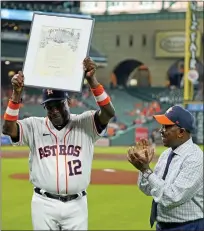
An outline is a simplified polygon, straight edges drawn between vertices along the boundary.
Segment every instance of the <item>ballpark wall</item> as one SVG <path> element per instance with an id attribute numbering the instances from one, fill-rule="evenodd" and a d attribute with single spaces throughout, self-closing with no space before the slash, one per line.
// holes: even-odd
<path id="1" fill-rule="evenodd" d="M 133 145 L 135 142 L 135 127 L 131 127 L 133 128 L 130 128 L 126 131 L 125 132 L 118 135 L 117 136 L 110 139 L 110 146 L 126 146 Z"/>
<path id="2" fill-rule="evenodd" d="M 96 21 L 94 31 L 92 43 L 103 53 L 108 57 L 108 65 L 104 68 L 98 70 L 97 74 L 98 80 L 104 84 L 108 84 L 110 81 L 110 76 L 115 67 L 121 62 L 127 59 L 135 59 L 147 65 L 151 73 L 153 86 L 164 86 L 166 83 L 166 73 L 171 65 L 175 63 L 179 58 L 155 58 L 155 33 L 158 31 L 185 31 L 185 19 L 160 20 L 156 19 L 150 22 L 150 20 L 141 20 L 125 21 L 125 19 L 120 21 Z M 199 29 L 202 33 L 203 29 L 203 19 L 199 19 Z M 129 37 L 133 35 L 133 45 L 129 47 Z M 120 44 L 118 47 L 116 44 L 116 38 L 118 35 L 120 38 Z M 144 36 L 146 37 L 146 45 L 142 45 L 142 41 Z M 203 47 L 200 52 L 203 53 Z M 203 54 L 200 55 L 203 57 Z"/>

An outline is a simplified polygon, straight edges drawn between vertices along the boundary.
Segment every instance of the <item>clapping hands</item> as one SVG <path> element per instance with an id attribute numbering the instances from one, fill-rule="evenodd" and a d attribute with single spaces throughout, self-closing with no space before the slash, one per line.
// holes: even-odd
<path id="1" fill-rule="evenodd" d="M 154 149 L 150 143 L 145 139 L 142 139 L 138 142 L 137 142 L 135 146 L 131 147 L 128 149 L 127 158 L 130 163 L 136 168 L 142 172 L 149 168 L 149 165 L 152 160 L 154 156 Z"/>

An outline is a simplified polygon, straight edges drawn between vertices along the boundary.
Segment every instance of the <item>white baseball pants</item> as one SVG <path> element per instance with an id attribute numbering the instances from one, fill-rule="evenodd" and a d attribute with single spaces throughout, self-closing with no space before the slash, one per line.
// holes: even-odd
<path id="1" fill-rule="evenodd" d="M 58 200 L 49 198 L 41 195 L 34 192 L 32 199 L 31 206 L 31 212 L 32 218 L 33 230 L 88 230 L 88 215 L 87 200 L 87 196 L 80 197 L 74 200 L 66 202 L 62 202 Z"/>

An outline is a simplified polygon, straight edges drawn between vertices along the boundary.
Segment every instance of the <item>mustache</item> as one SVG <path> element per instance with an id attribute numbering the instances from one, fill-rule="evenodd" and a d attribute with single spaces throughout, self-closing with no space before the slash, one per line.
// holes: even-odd
<path id="1" fill-rule="evenodd" d="M 52 118 L 61 118 L 63 117 L 59 114 L 55 115 L 51 115 Z"/>
<path id="2" fill-rule="evenodd" d="M 54 120 L 62 120 L 63 118 L 63 116 L 59 114 L 55 115 L 51 115 L 50 117 Z"/>
<path id="3" fill-rule="evenodd" d="M 61 113 L 59 112 L 51 112 L 50 111 L 49 116 L 53 117 L 57 117 L 61 116 L 62 117 Z"/>
<path id="4" fill-rule="evenodd" d="M 51 117 L 51 119 L 49 120 L 51 120 L 53 124 L 60 126 L 64 123 L 64 120 L 62 116 L 59 116 L 55 117 Z"/>

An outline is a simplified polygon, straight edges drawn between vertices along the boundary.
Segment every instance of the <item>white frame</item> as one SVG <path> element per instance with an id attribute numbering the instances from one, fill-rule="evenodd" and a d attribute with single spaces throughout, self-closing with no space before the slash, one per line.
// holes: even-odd
<path id="1" fill-rule="evenodd" d="M 34 13 L 33 16 L 29 40 L 27 46 L 25 58 L 23 66 L 24 82 L 25 86 L 31 87 L 64 90 L 72 92 L 81 92 L 83 84 L 84 78 L 83 61 L 86 56 L 88 56 L 94 27 L 94 19 L 90 17 L 86 17 L 79 15 L 66 15 L 42 13 Z M 72 51 L 74 50 L 73 46 L 71 47 L 70 43 L 66 43 L 66 39 L 60 43 L 56 43 L 51 40 L 42 39 L 42 30 L 55 29 L 53 28 L 66 30 L 60 39 L 66 37 L 63 35 L 70 36 L 70 29 L 74 29 L 74 35 L 71 35 L 71 39 L 75 36 L 79 36 L 78 44 L 75 43 L 76 39 L 71 40 L 72 44 L 76 45 L 76 52 Z M 45 60 L 52 61 L 55 66 L 56 67 L 45 65 L 51 62 L 45 62 Z M 41 41 L 49 41 L 49 45 L 53 49 L 46 48 L 48 43 L 45 44 Z M 73 62 L 62 62 L 67 59 L 64 57 L 68 57 Z M 57 69 L 59 70 L 58 75 L 52 71 Z M 67 51 L 65 56 L 64 51 Z M 58 52 L 58 57 L 55 53 Z M 56 52 L 53 52 L 54 48 Z M 67 67 L 69 63 L 69 69 Z"/>

